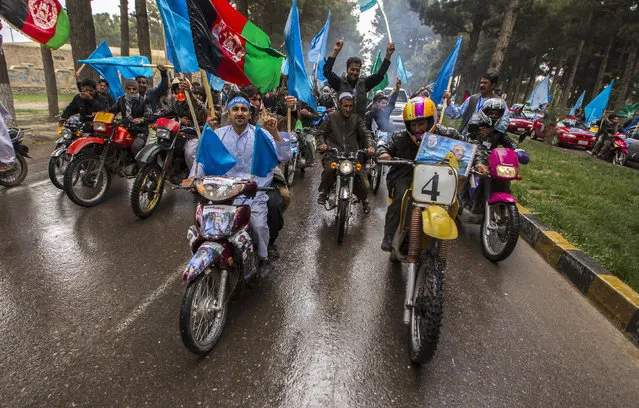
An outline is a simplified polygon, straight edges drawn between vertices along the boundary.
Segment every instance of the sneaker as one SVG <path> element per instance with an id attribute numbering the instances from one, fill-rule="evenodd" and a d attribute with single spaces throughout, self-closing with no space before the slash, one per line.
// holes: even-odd
<path id="1" fill-rule="evenodd" d="M 259 261 L 259 268 L 260 276 L 261 278 L 265 278 L 271 273 L 273 268 L 271 262 L 267 259 L 263 259 Z"/>
<path id="2" fill-rule="evenodd" d="M 364 214 L 369 214 L 371 210 L 370 204 L 368 200 L 366 200 L 362 203 L 363 209 Z"/>
<path id="3" fill-rule="evenodd" d="M 392 237 L 388 236 L 384 236 L 381 246 L 381 250 L 385 252 L 391 252 L 392 248 Z"/>
<path id="4" fill-rule="evenodd" d="M 276 259 L 280 257 L 280 254 L 277 246 L 274 242 L 273 244 L 269 245 L 268 250 L 269 259 Z"/>
<path id="5" fill-rule="evenodd" d="M 323 192 L 320 192 L 318 196 L 317 203 L 320 205 L 325 205 L 327 198 L 327 194 Z"/>
<path id="6" fill-rule="evenodd" d="M 0 163 L 0 173 L 4 173 L 8 172 L 13 169 L 13 165 L 12 164 Z"/>

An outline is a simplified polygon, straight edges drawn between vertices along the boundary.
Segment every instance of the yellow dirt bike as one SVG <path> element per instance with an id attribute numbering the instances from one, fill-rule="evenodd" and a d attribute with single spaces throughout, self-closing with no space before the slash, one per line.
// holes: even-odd
<path id="1" fill-rule="evenodd" d="M 402 203 L 400 225 L 393 240 L 391 261 L 400 261 L 408 264 L 403 323 L 410 327 L 409 344 L 410 361 L 421 364 L 431 361 L 438 343 L 443 312 L 444 292 L 444 275 L 449 241 L 456 239 L 458 235 L 455 219 L 459 206 L 457 199 L 458 183 L 458 160 L 450 153 L 433 165 L 405 159 L 378 160 L 378 164 L 393 166 L 401 165 L 414 167 L 412 187 L 405 193 Z"/>

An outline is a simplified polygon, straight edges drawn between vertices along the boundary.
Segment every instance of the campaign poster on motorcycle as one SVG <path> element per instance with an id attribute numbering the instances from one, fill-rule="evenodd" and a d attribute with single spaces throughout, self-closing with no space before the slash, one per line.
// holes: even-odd
<path id="1" fill-rule="evenodd" d="M 202 231 L 205 236 L 224 236 L 229 234 L 231 230 L 235 214 L 235 207 L 223 206 L 216 206 L 208 205 L 204 207 L 202 215 Z"/>
<path id="2" fill-rule="evenodd" d="M 450 159 L 454 158 L 457 162 L 458 166 L 458 174 L 461 176 L 468 176 L 477 149 L 477 145 L 435 134 L 426 133 L 423 138 L 416 159 L 417 163 L 428 164 L 437 164 L 441 162 L 446 158 Z"/>

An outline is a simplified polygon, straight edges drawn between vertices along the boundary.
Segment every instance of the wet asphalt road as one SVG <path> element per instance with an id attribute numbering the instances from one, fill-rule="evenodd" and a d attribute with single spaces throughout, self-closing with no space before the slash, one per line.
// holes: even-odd
<path id="1" fill-rule="evenodd" d="M 178 311 L 183 288 L 181 273 L 190 256 L 184 235 L 192 220 L 192 199 L 186 192 L 168 191 L 151 220 L 137 220 L 128 204 L 129 183 L 116 178 L 106 202 L 96 208 L 81 209 L 37 173 L 13 191 L 0 187 L 0 259 L 0 407 L 142 406 L 163 407 L 413 407 L 436 406 L 469 407 L 632 407 L 639 401 L 639 351 L 596 311 L 584 297 L 550 267 L 522 240 L 510 258 L 496 266 L 481 257 L 476 228 L 468 228 L 454 245 L 447 273 L 445 315 L 439 349 L 432 363 L 419 369 L 408 364 L 406 328 L 401 324 L 404 283 L 404 269 L 392 266 L 379 248 L 385 210 L 383 192 L 373 199 L 373 213 L 355 216 L 344 245 L 336 245 L 332 216 L 314 204 L 319 172 L 315 169 L 293 187 L 294 198 L 279 242 L 282 254 L 275 271 L 260 287 L 240 293 L 234 300 L 222 340 L 205 359 L 190 354 L 182 345 L 178 328 Z"/>

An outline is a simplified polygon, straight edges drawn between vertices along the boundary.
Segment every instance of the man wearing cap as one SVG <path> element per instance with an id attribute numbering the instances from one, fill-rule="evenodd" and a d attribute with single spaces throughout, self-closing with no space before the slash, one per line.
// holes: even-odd
<path id="1" fill-rule="evenodd" d="M 251 178 L 251 171 L 254 143 L 257 128 L 249 123 L 250 115 L 250 102 L 243 96 L 237 96 L 229 101 L 228 106 L 230 125 L 222 127 L 216 130 L 217 135 L 228 151 L 237 161 L 236 165 L 224 175 L 246 179 Z M 268 196 L 263 192 L 259 192 L 254 199 L 240 198 L 240 203 L 248 203 L 251 208 L 251 228 L 256 237 L 257 251 L 260 261 L 261 276 L 267 275 L 272 268 L 268 258 L 269 230 L 267 219 L 268 213 Z M 290 141 L 283 139 L 277 128 L 277 121 L 272 115 L 264 114 L 263 118 L 263 127 L 276 149 L 280 161 L 288 161 L 291 157 Z M 270 187 L 273 180 L 273 170 L 265 177 L 253 176 L 253 180 L 257 183 L 258 187 Z M 203 166 L 195 165 L 191 170 L 190 177 L 201 177 L 205 175 Z M 192 179 L 188 179 L 183 184 L 192 185 Z"/>
<path id="2" fill-rule="evenodd" d="M 330 148 L 337 148 L 339 152 L 352 153 L 362 149 L 367 149 L 370 155 L 375 154 L 374 141 L 370 133 L 365 127 L 364 121 L 359 115 L 353 114 L 354 104 L 354 99 L 352 94 L 345 92 L 339 95 L 338 111 L 330 113 L 321 125 L 317 137 L 317 141 L 320 151 L 325 152 Z M 322 163 L 324 168 L 319 189 L 318 204 L 324 205 L 329 191 L 336 181 L 335 171 L 331 165 L 335 160 L 335 152 L 330 152 L 323 154 Z M 354 192 L 363 205 L 364 213 L 370 213 L 370 205 L 367 199 L 368 189 L 368 182 L 366 177 L 360 170 L 355 179 Z"/>
<path id="3" fill-rule="evenodd" d="M 148 125 L 153 119 L 153 113 L 149 102 L 146 98 L 142 97 L 138 91 L 138 86 L 136 81 L 130 79 L 125 81 L 124 85 L 125 89 L 125 95 L 120 97 L 114 106 L 109 109 L 109 111 L 116 114 L 121 113 L 123 123 L 130 126 L 129 131 L 134 135 L 135 139 L 130 149 L 135 156 L 145 145 L 148 134 Z"/>

